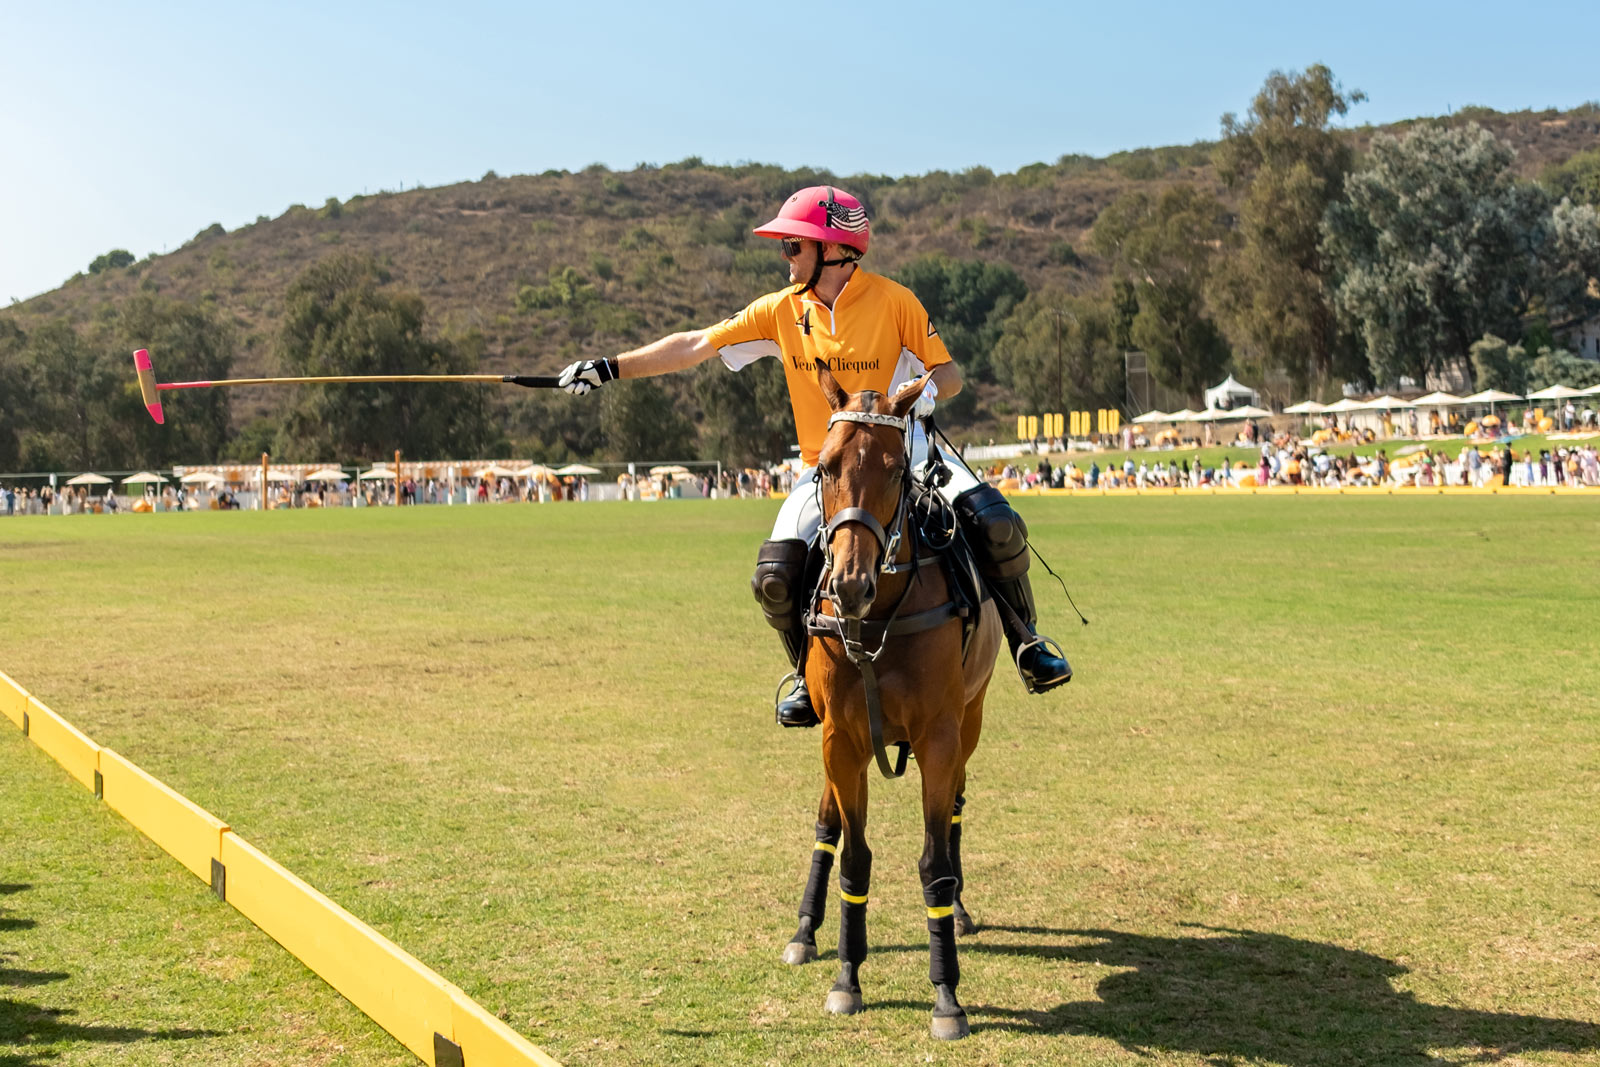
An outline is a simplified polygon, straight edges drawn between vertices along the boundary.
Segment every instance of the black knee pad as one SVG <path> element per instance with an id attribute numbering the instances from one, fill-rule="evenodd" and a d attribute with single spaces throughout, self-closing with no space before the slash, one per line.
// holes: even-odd
<path id="1" fill-rule="evenodd" d="M 751 582 L 752 591 L 769 625 L 778 630 L 788 632 L 796 626 L 803 607 L 808 546 L 806 542 L 796 539 L 764 541 L 759 550 L 756 569 Z"/>
<path id="2" fill-rule="evenodd" d="M 1027 528 L 1021 516 L 1017 514 L 1000 491 L 991 486 L 983 485 L 964 492 L 953 503 L 967 538 L 976 556 L 979 569 L 988 579 L 1012 579 L 1025 575 L 1028 569 Z"/>

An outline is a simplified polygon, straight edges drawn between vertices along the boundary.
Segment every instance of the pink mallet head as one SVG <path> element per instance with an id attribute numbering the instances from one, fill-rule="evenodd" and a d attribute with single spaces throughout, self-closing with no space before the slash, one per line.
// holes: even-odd
<path id="1" fill-rule="evenodd" d="M 164 423 L 164 416 L 149 355 L 145 348 L 134 351 L 134 359 L 138 381 L 145 406 L 156 423 L 160 424 Z"/>

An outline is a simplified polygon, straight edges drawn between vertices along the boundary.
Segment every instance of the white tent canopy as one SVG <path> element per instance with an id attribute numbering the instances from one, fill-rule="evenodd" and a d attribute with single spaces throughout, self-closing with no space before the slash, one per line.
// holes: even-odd
<path id="1" fill-rule="evenodd" d="M 481 479 L 486 478 L 506 478 L 519 477 L 518 471 L 498 464 L 492 464 L 473 472 L 473 477 Z"/>
<path id="2" fill-rule="evenodd" d="M 1212 422 L 1233 417 L 1229 411 L 1209 408 L 1207 410 L 1194 414 L 1191 421 L 1200 422 Z"/>
<path id="3" fill-rule="evenodd" d="M 1205 390 L 1204 399 L 1207 409 L 1225 409 L 1233 407 L 1235 403 L 1250 404 L 1259 404 L 1257 392 L 1237 381 L 1231 374 L 1218 386 Z"/>
<path id="4" fill-rule="evenodd" d="M 179 478 L 180 483 L 190 484 L 205 483 L 214 484 L 224 482 L 223 476 L 211 471 L 192 471 Z"/>
<path id="5" fill-rule="evenodd" d="M 359 475 L 359 480 L 393 480 L 396 472 L 390 469 L 378 468 L 374 468 Z"/>
<path id="6" fill-rule="evenodd" d="M 1145 424 L 1150 423 L 1163 422 L 1168 420 L 1168 414 L 1157 410 L 1152 410 L 1143 413 L 1133 419 L 1133 423 Z"/>
<path id="7" fill-rule="evenodd" d="M 346 476 L 343 471 L 331 468 L 322 468 L 306 475 L 304 480 L 311 481 L 335 482 L 344 480 Z"/>
<path id="8" fill-rule="evenodd" d="M 1516 401 L 1523 399 L 1519 395 L 1495 389 L 1487 389 L 1463 398 L 1463 403 L 1475 404 L 1482 403 L 1495 403 Z"/>
<path id="9" fill-rule="evenodd" d="M 143 471 L 122 479 L 122 484 L 126 485 L 131 484 L 164 483 L 169 479 L 153 472 Z"/>
<path id="10" fill-rule="evenodd" d="M 561 467 L 552 473 L 562 476 L 589 475 L 602 473 L 596 468 L 579 463 L 574 463 Z"/>
<path id="11" fill-rule="evenodd" d="M 1284 408 L 1284 414 L 1316 414 L 1326 410 L 1325 405 L 1313 400 L 1307 400 Z"/>
<path id="12" fill-rule="evenodd" d="M 1199 413 L 1187 408 L 1183 408 L 1176 412 L 1171 413 L 1166 416 L 1164 421 L 1175 423 L 1181 423 L 1195 420 Z"/>
<path id="13" fill-rule="evenodd" d="M 1412 403 L 1415 407 L 1431 407 L 1460 405 L 1468 402 L 1466 399 L 1443 391 L 1437 391 L 1415 399 Z"/>
<path id="14" fill-rule="evenodd" d="M 1336 414 L 1367 410 L 1366 403 L 1349 398 L 1344 398 L 1323 408 L 1323 413 Z"/>
<path id="15" fill-rule="evenodd" d="M 1387 394 L 1361 404 L 1362 408 L 1368 410 L 1397 410 L 1414 408 L 1418 405 Z"/>
<path id="16" fill-rule="evenodd" d="M 1600 384 L 1587 389 L 1584 391 L 1585 395 L 1600 395 Z"/>
<path id="17" fill-rule="evenodd" d="M 1528 400 L 1555 400 L 1573 398 L 1585 395 L 1584 391 L 1571 388 L 1563 384 L 1558 384 L 1526 395 Z"/>
<path id="18" fill-rule="evenodd" d="M 516 477 L 523 478 L 543 477 L 548 475 L 550 471 L 548 467 L 538 464 L 530 464 L 514 472 Z"/>
<path id="19" fill-rule="evenodd" d="M 1273 414 L 1267 409 L 1252 405 L 1230 410 L 1226 414 L 1228 418 L 1249 419 L 1270 418 Z"/>
<path id="20" fill-rule="evenodd" d="M 95 485 L 110 484 L 114 479 L 95 473 L 87 472 L 66 481 L 65 485 Z"/>

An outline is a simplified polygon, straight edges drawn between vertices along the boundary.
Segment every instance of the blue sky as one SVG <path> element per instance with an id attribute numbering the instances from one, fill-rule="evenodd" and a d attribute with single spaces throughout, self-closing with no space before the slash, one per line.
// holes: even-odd
<path id="1" fill-rule="evenodd" d="M 861 3 L 824 9 L 804 4 L 486 3 L 89 3 L 12 0 L 0 22 L 0 305 L 55 287 L 101 252 L 122 246 L 139 255 L 175 248 L 213 221 L 232 228 L 298 204 L 378 190 L 603 163 L 619 168 L 698 155 L 713 162 L 762 161 L 899 175 L 982 164 L 1000 172 L 1061 156 L 1214 138 L 1223 111 L 1243 111 L 1268 72 L 1326 62 L 1347 87 L 1370 94 L 1349 121 L 1377 123 L 1477 104 L 1503 109 L 1569 107 L 1600 96 L 1600 3 L 1350 3 L 1325 10 L 1284 3 L 1204 4 L 1155 0 L 1142 4 Z"/>

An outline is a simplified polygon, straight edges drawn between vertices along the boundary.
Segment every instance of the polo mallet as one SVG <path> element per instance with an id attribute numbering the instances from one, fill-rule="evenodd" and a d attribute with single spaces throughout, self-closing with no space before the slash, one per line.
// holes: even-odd
<path id="1" fill-rule="evenodd" d="M 147 349 L 134 351 L 134 362 L 143 401 L 155 423 L 164 423 L 164 415 L 159 395 L 162 391 L 186 389 L 262 385 L 400 382 L 421 383 L 495 383 L 512 384 L 530 388 L 558 388 L 559 378 L 551 376 L 473 374 L 445 375 L 377 375 L 253 378 L 157 383 Z"/>

